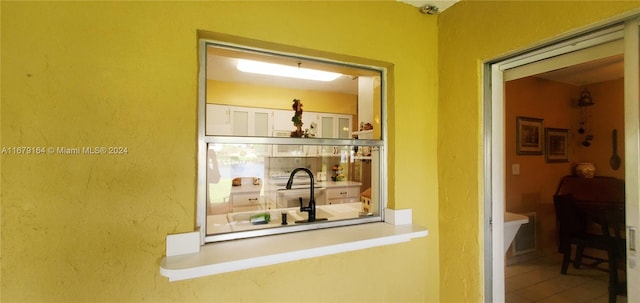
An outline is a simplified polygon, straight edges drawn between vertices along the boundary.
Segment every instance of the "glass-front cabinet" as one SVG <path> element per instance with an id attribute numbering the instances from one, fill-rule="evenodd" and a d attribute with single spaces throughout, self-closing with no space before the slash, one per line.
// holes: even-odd
<path id="1" fill-rule="evenodd" d="M 212 41 L 201 42 L 202 67 L 206 72 L 201 74 L 201 124 L 199 169 L 202 177 L 198 182 L 203 203 L 206 207 L 206 240 L 210 242 L 304 230 L 381 221 L 384 198 L 385 143 L 382 129 L 384 68 L 332 61 L 328 59 L 294 56 Z M 368 133 L 367 138 L 361 135 L 363 131 Z"/>
<path id="2" fill-rule="evenodd" d="M 239 136 L 260 136 L 265 137 L 270 136 L 269 130 L 273 128 L 271 124 L 274 120 L 272 117 L 272 111 L 265 109 L 258 108 L 240 107 L 212 104 L 207 104 L 206 109 L 206 135 Z"/>

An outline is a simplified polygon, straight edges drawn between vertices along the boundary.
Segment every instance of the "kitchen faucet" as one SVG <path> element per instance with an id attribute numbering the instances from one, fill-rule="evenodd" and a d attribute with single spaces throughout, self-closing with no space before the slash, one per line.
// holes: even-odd
<path id="1" fill-rule="evenodd" d="M 305 168 L 296 168 L 291 172 L 290 176 L 286 185 L 286 189 L 291 189 L 293 183 L 293 179 L 295 174 L 300 171 L 304 171 L 309 175 L 310 179 L 310 200 L 308 206 L 306 207 L 303 206 L 302 197 L 299 198 L 300 206 L 300 212 L 308 212 L 308 219 L 306 222 L 316 222 L 316 206 L 314 194 L 314 177 L 312 173 L 309 169 Z"/>

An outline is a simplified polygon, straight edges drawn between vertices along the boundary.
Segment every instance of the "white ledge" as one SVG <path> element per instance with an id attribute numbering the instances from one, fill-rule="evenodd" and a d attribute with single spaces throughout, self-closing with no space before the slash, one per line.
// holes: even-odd
<path id="1" fill-rule="evenodd" d="M 176 281 L 270 265 L 316 257 L 405 242 L 415 238 L 428 236 L 427 228 L 411 224 L 397 225 L 381 222 L 350 226 L 339 227 L 237 240 L 207 244 L 201 247 L 200 252 L 166 257 L 160 262 L 160 273 L 171 281 Z"/>

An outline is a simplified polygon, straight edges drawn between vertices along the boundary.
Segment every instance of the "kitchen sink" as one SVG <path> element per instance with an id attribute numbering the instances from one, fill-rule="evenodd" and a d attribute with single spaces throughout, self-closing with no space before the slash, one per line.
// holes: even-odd
<path id="1" fill-rule="evenodd" d="M 302 212 L 298 209 L 293 209 L 295 210 L 290 210 L 287 212 L 288 216 L 288 222 L 289 222 L 304 223 L 302 222 L 295 222 L 298 221 L 306 221 L 308 218 L 308 212 Z M 334 216 L 334 215 L 320 208 L 316 208 L 316 221 L 321 221 L 328 220 L 332 217 Z"/>
<path id="2" fill-rule="evenodd" d="M 299 220 L 293 221 L 298 224 L 309 223 L 313 223 L 321 221 L 328 221 L 328 218 L 316 218 L 314 222 L 308 222 L 308 220 L 307 219 L 301 220 Z"/>
<path id="3" fill-rule="evenodd" d="M 295 187 L 295 185 L 293 189 L 281 189 L 277 190 L 276 195 L 276 202 L 277 208 L 281 208 L 300 207 L 299 197 L 303 197 L 303 203 L 305 206 L 309 204 L 310 189 L 308 186 L 304 187 Z M 314 194 L 317 205 L 321 205 L 325 204 L 326 198 L 326 188 L 322 187 L 314 187 Z"/>

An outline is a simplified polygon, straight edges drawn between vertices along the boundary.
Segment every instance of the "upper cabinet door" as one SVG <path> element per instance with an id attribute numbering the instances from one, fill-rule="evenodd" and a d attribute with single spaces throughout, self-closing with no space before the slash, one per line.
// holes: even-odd
<path id="1" fill-rule="evenodd" d="M 273 111 L 268 109 L 238 107 L 222 105 L 207 104 L 206 113 L 206 135 L 237 136 L 271 136 L 273 129 Z"/>
<path id="2" fill-rule="evenodd" d="M 338 138 L 345 139 L 350 139 L 351 137 L 351 118 L 349 117 L 339 117 L 337 118 L 338 126 L 337 132 Z"/>
<path id="3" fill-rule="evenodd" d="M 232 135 L 231 115 L 229 107 L 221 105 L 207 104 L 206 107 L 205 134 L 208 135 Z"/>
<path id="4" fill-rule="evenodd" d="M 245 110 L 233 109 L 232 112 L 233 136 L 249 136 L 249 111 Z"/>
<path id="5" fill-rule="evenodd" d="M 271 135 L 270 120 L 269 118 L 270 114 L 269 112 L 261 111 L 255 111 L 253 114 L 253 132 L 255 136 L 267 137 Z"/>
<path id="6" fill-rule="evenodd" d="M 320 137 L 325 138 L 335 138 L 335 118 L 332 116 L 329 116 L 325 115 L 321 117 L 321 128 Z"/>
<path id="7" fill-rule="evenodd" d="M 274 110 L 273 119 L 273 127 L 275 131 L 291 131 L 295 129 L 293 125 L 292 119 L 293 113 L 292 111 L 278 110 Z"/>
<path id="8" fill-rule="evenodd" d="M 320 114 L 320 132 L 319 137 L 326 138 L 330 138 L 351 139 L 351 123 L 352 119 L 350 115 L 332 114 Z"/>

